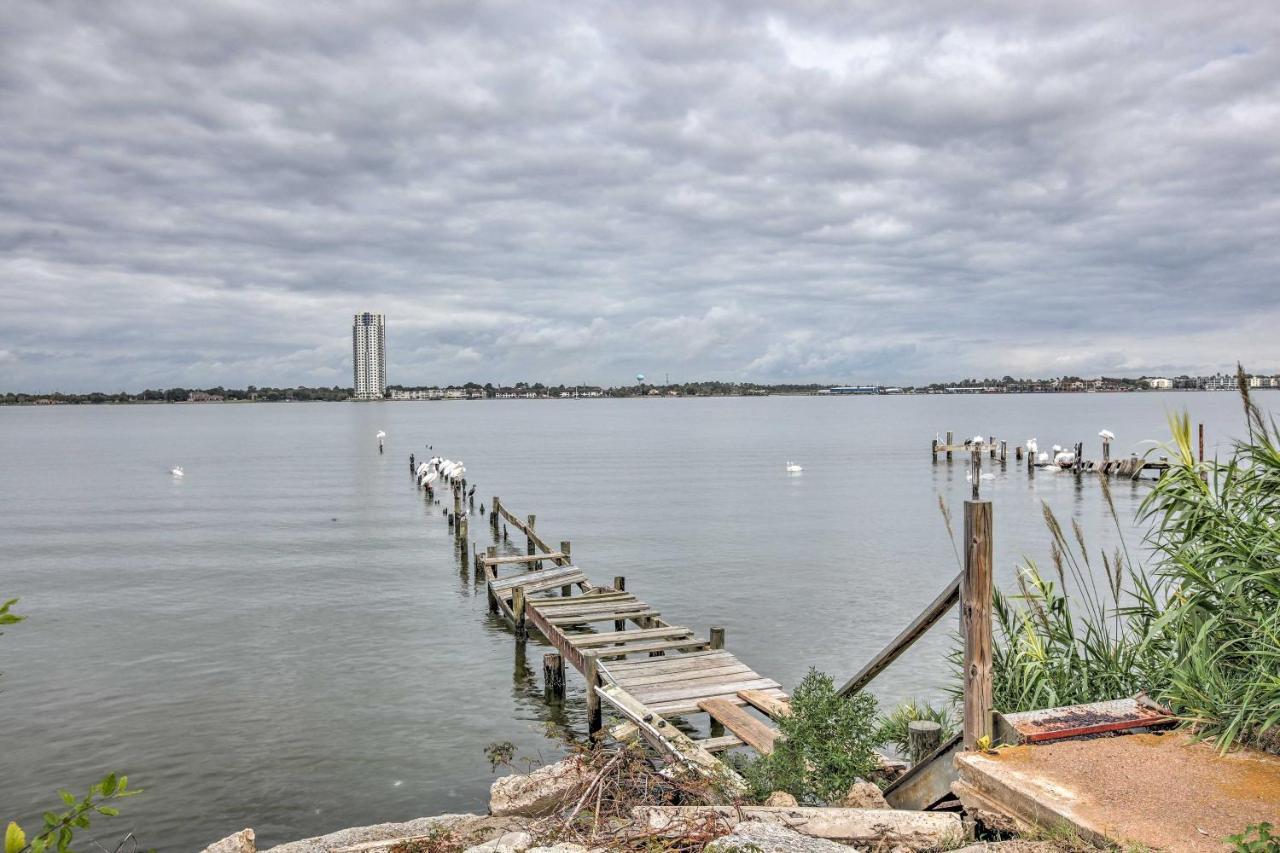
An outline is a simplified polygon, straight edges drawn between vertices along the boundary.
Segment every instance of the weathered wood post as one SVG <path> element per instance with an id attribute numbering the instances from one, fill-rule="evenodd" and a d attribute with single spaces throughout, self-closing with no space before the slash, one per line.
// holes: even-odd
<path id="1" fill-rule="evenodd" d="M 1104 464 L 1110 461 L 1110 439 L 1104 436 L 1102 438 L 1102 457 Z"/>
<path id="2" fill-rule="evenodd" d="M 1074 449 L 1074 471 L 1078 476 L 1083 470 L 1083 442 L 1076 442 Z"/>
<path id="3" fill-rule="evenodd" d="M 558 653 L 546 653 L 543 657 L 544 692 L 549 699 L 563 698 L 565 682 L 565 671 L 563 657 Z"/>
<path id="4" fill-rule="evenodd" d="M 990 501 L 971 500 L 965 503 L 964 525 L 966 549 L 964 570 L 961 583 L 960 598 L 964 641 L 963 656 L 963 745 L 966 750 L 974 750 L 980 739 L 992 735 L 993 677 L 992 648 L 993 538 L 992 506 Z"/>
<path id="5" fill-rule="evenodd" d="M 980 492 L 981 470 L 981 451 L 976 444 L 971 451 L 971 472 L 970 472 L 972 497 L 975 501 L 979 498 Z"/>
<path id="6" fill-rule="evenodd" d="M 569 556 L 571 552 L 571 542 L 563 539 L 560 543 L 560 551 L 566 556 L 555 561 L 556 565 L 567 566 L 571 565 L 571 560 Z M 561 586 L 561 595 L 568 598 L 572 593 L 572 584 Z"/>
<path id="7" fill-rule="evenodd" d="M 525 614 L 526 601 L 524 586 L 517 586 L 512 589 L 512 609 L 515 635 L 518 642 L 522 642 L 527 639 L 527 628 Z"/>
<path id="8" fill-rule="evenodd" d="M 989 449 L 990 457 L 993 461 L 996 457 L 996 444 L 994 436 L 989 436 L 987 444 Z"/>
<path id="9" fill-rule="evenodd" d="M 626 584 L 625 580 L 625 576 L 615 576 L 613 580 L 613 587 L 615 591 L 621 592 L 625 591 Z M 625 620 L 615 620 L 615 631 L 623 631 L 625 628 Z"/>
<path id="10" fill-rule="evenodd" d="M 933 463 L 937 462 L 938 447 L 939 443 L 938 438 L 935 436 L 931 443 L 931 458 Z"/>
<path id="11" fill-rule="evenodd" d="M 999 448 L 999 458 L 1002 468 L 1007 465 L 1007 440 L 1001 440 Z"/>
<path id="12" fill-rule="evenodd" d="M 1015 448 L 1015 461 L 1018 462 L 1022 461 L 1023 455 L 1023 449 L 1022 445 L 1016 445 Z"/>
<path id="13" fill-rule="evenodd" d="M 953 431 L 948 431 L 946 435 L 946 459 L 948 462 L 952 461 L 952 457 Z"/>
<path id="14" fill-rule="evenodd" d="M 718 650 L 724 648 L 725 630 L 722 626 L 714 626 L 710 628 L 709 637 L 710 648 Z"/>
<path id="15" fill-rule="evenodd" d="M 1204 436 L 1204 423 L 1198 423 L 1198 461 L 1203 462 L 1204 460 L 1204 447 L 1205 443 Z"/>
<path id="16" fill-rule="evenodd" d="M 586 701 L 587 719 L 589 734 L 593 736 L 601 730 L 602 726 L 601 700 L 595 689 L 601 683 L 598 659 L 595 654 L 587 654 L 585 658 Z"/>
<path id="17" fill-rule="evenodd" d="M 526 554 L 531 555 L 535 554 L 535 546 L 533 536 L 533 532 L 536 521 L 536 514 L 529 514 L 526 518 L 526 522 L 527 528 L 526 532 L 527 546 Z M 531 561 L 528 565 L 531 570 L 541 568 L 541 562 Z"/>
<path id="18" fill-rule="evenodd" d="M 941 724 L 931 720 L 914 720 L 908 723 L 909 754 L 912 764 L 917 764 L 923 758 L 931 753 L 941 745 Z"/>
<path id="19" fill-rule="evenodd" d="M 497 535 L 500 517 L 500 513 L 499 509 L 500 499 L 497 495 L 492 498 L 490 517 L 490 524 L 495 536 Z"/>
<path id="20" fill-rule="evenodd" d="M 461 501 L 461 494 L 459 485 L 456 481 L 453 485 L 453 514 L 455 521 L 460 517 L 462 508 Z M 455 523 L 454 528 L 455 534 L 455 538 L 461 538 L 461 527 L 460 523 Z"/>
<path id="21" fill-rule="evenodd" d="M 490 578 L 490 570 L 488 565 L 484 565 L 484 578 L 486 583 L 489 611 L 492 613 L 498 613 L 499 609 L 497 599 L 492 590 L 488 588 L 488 581 Z M 496 546 L 488 546 L 486 550 L 486 555 L 492 559 L 497 556 L 497 550 Z"/>

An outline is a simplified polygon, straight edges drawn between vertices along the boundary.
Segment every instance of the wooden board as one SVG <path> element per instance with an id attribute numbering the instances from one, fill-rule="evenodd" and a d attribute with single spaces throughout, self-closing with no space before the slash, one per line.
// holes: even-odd
<path id="1" fill-rule="evenodd" d="M 723 677 L 714 677 L 669 685 L 655 685 L 639 688 L 629 686 L 625 689 L 647 704 L 669 702 L 685 699 L 697 699 L 729 693 L 736 693 L 740 690 L 775 688 L 779 686 L 777 682 L 751 672 L 745 678 L 741 675 L 732 676 L 727 679 Z"/>
<path id="2" fill-rule="evenodd" d="M 490 581 L 490 587 L 496 591 L 505 591 L 518 586 L 528 587 L 533 584 L 547 583 L 563 577 L 576 576 L 576 578 L 585 580 L 585 576 L 578 567 L 569 566 L 537 571 L 526 572 Z"/>
<path id="3" fill-rule="evenodd" d="M 557 616 L 549 617 L 548 622 L 552 625 L 557 627 L 605 622 L 654 618 L 660 615 L 659 611 L 644 609 L 617 611 L 612 610 L 589 612 L 576 615 Z"/>
<path id="4" fill-rule="evenodd" d="M 684 650 L 695 650 L 705 647 L 709 641 L 690 638 L 689 640 L 658 641 L 633 645 L 601 648 L 590 650 L 603 660 L 626 655 L 659 651 Z"/>
<path id="5" fill-rule="evenodd" d="M 734 663 L 723 666 L 664 673 L 660 672 L 641 675 L 629 675 L 619 678 L 618 682 L 632 691 L 650 685 L 661 684 L 674 685 L 686 681 L 713 676 L 723 678 L 746 675 L 755 676 L 755 672 L 744 664 Z"/>
<path id="6" fill-rule="evenodd" d="M 961 751 L 962 737 L 957 734 L 926 756 L 886 788 L 884 792 L 886 799 L 893 808 L 919 810 L 927 809 L 951 794 L 951 783 L 957 779 L 955 756 Z"/>
<path id="7" fill-rule="evenodd" d="M 665 716 L 678 716 L 703 712 L 697 701 L 688 700 L 677 700 L 675 701 L 661 703 L 654 706 L 655 711 Z M 736 692 L 707 698 L 712 699 L 723 699 L 735 705 L 747 705 L 745 701 L 736 696 Z M 781 689 L 774 691 L 776 695 L 785 697 L 785 693 Z"/>
<path id="8" fill-rule="evenodd" d="M 737 690 L 737 696 L 774 719 L 790 716 L 791 712 L 790 700 L 785 697 L 780 698 L 757 689 Z"/>
<path id="9" fill-rule="evenodd" d="M 699 708 L 705 711 L 745 743 L 765 755 L 769 754 L 773 751 L 779 732 L 753 717 L 739 706 L 719 699 L 704 699 L 698 703 Z"/>
<path id="10" fill-rule="evenodd" d="M 584 634 L 567 634 L 568 641 L 578 648 L 586 648 L 642 640 L 687 638 L 693 635 L 691 630 L 677 626 Z"/>
<path id="11" fill-rule="evenodd" d="M 674 726 L 653 713 L 650 709 L 616 686 L 598 686 L 594 689 L 598 695 L 613 706 L 632 723 L 651 745 L 660 752 L 700 775 L 722 780 L 731 787 L 744 792 L 746 785 L 739 776 Z"/>
<path id="12" fill-rule="evenodd" d="M 533 555 L 508 555 L 492 557 L 481 555 L 479 559 L 483 565 L 494 565 L 518 563 L 523 563 L 548 559 L 555 560 L 567 558 L 569 555 L 559 552 L 554 553 Z"/>
<path id="13" fill-rule="evenodd" d="M 722 650 L 705 650 L 659 659 L 623 661 L 608 664 L 610 670 L 619 676 L 637 674 L 647 671 L 674 672 L 686 669 L 694 669 L 707 666 L 709 661 L 714 662 L 730 661 L 738 664 L 737 659 L 729 652 Z"/>
<path id="14" fill-rule="evenodd" d="M 585 604 L 598 604 L 637 600 L 634 596 L 626 593 L 602 594 L 586 593 L 576 596 L 539 599 L 537 603 L 551 612 L 552 608 L 581 606 Z"/>
<path id="15" fill-rule="evenodd" d="M 585 576 L 578 574 L 563 575 L 541 579 L 522 584 L 512 585 L 524 588 L 527 597 L 537 592 L 553 589 L 565 585 L 580 584 L 586 581 Z M 504 598 L 511 599 L 512 589 L 498 590 L 498 595 Z"/>
<path id="16" fill-rule="evenodd" d="M 695 744 L 708 751 L 713 753 L 742 746 L 743 742 L 734 735 L 723 735 L 725 736 L 712 737 L 694 741 Z"/>

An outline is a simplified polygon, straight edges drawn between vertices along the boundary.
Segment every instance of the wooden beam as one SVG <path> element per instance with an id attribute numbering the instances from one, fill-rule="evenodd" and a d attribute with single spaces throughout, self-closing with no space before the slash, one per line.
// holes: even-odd
<path id="1" fill-rule="evenodd" d="M 884 792 L 887 802 L 896 809 L 925 810 L 951 794 L 951 784 L 958 776 L 954 761 L 954 756 L 962 750 L 962 740 L 960 735 L 956 735 L 919 761 L 902 776 L 889 785 Z"/>
<path id="2" fill-rule="evenodd" d="M 743 779 L 670 723 L 663 719 L 622 689 L 612 685 L 604 687 L 596 687 L 595 692 L 614 707 L 635 726 L 647 742 L 666 757 L 702 776 L 720 780 L 734 791 L 743 792 L 747 789 Z"/>
<path id="3" fill-rule="evenodd" d="M 737 692 L 737 696 L 775 720 L 791 715 L 791 709 L 789 700 L 771 695 L 759 690 L 742 690 Z"/>
<path id="4" fill-rule="evenodd" d="M 958 574 L 928 606 L 888 645 L 882 650 L 840 689 L 840 695 L 848 696 L 860 690 L 891 664 L 945 615 L 958 602 L 962 575 Z"/>
<path id="5" fill-rule="evenodd" d="M 527 563 L 549 559 L 559 561 L 567 558 L 568 554 L 561 552 L 553 552 L 549 554 L 526 555 L 481 556 L 479 559 L 486 565 L 498 565 L 514 563 Z"/>
<path id="6" fill-rule="evenodd" d="M 964 644 L 963 657 L 963 742 L 965 750 L 974 750 L 981 739 L 992 736 L 993 685 L 992 620 L 993 575 L 992 504 L 988 501 L 966 501 L 964 525 L 966 549 L 965 567 L 960 591 L 962 607 Z"/>
<path id="7" fill-rule="evenodd" d="M 724 700 L 714 699 L 707 699 L 698 702 L 698 706 L 717 720 L 745 743 L 764 755 L 770 754 L 774 749 L 779 732 L 752 716 L 740 707 Z"/>

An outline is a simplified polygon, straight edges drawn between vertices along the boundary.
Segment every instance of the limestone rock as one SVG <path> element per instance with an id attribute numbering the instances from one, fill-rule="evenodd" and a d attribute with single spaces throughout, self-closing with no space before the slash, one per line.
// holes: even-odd
<path id="1" fill-rule="evenodd" d="M 789 793 L 782 791 L 773 791 L 765 801 L 764 805 L 769 806 L 797 806 L 798 803 L 795 797 Z"/>
<path id="2" fill-rule="evenodd" d="M 256 853 L 255 834 L 253 828 L 246 828 L 206 847 L 201 853 Z"/>
<path id="3" fill-rule="evenodd" d="M 529 833 L 520 831 L 506 832 L 484 843 L 467 848 L 463 853 L 522 853 L 530 848 L 534 843 L 533 837 Z"/>
<path id="4" fill-rule="evenodd" d="M 853 784 L 839 805 L 847 808 L 886 809 L 890 808 L 879 787 L 871 782 L 861 781 Z"/>
<path id="5" fill-rule="evenodd" d="M 496 816 L 520 815 L 525 816 L 540 816 L 551 812 L 590 782 L 593 776 L 589 768 L 576 756 L 570 756 L 562 761 L 539 768 L 528 774 L 515 774 L 497 779 L 491 787 L 490 800 L 490 813 Z"/>
<path id="6" fill-rule="evenodd" d="M 388 823 L 344 829 L 330 834 L 289 842 L 271 848 L 264 853 L 328 853 L 342 848 L 374 842 L 385 841 L 425 835 L 449 829 L 462 822 L 476 820 L 481 816 L 465 814 L 454 814 L 418 819 L 400 823 Z"/>
<path id="7" fill-rule="evenodd" d="M 846 853 L 854 848 L 826 839 L 809 837 L 779 824 L 754 820 L 739 823 L 732 834 L 716 839 L 705 847 L 706 853 L 736 853 L 749 851 L 753 853 Z"/>
<path id="8" fill-rule="evenodd" d="M 528 849 L 527 853 L 591 853 L 590 849 L 579 844 L 566 842 L 557 844 L 553 846 L 542 846 Z"/>

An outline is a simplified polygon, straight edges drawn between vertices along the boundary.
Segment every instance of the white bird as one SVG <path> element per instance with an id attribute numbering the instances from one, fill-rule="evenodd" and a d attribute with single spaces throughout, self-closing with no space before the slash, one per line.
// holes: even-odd
<path id="1" fill-rule="evenodd" d="M 175 466 L 170 469 L 171 475 L 175 478 L 180 478 L 184 476 L 184 472 L 183 468 L 179 466 Z"/>
<path id="2" fill-rule="evenodd" d="M 379 430 L 376 435 L 377 438 L 381 439 L 385 438 L 387 434 L 386 433 L 385 431 Z"/>
<path id="3" fill-rule="evenodd" d="M 1034 455 L 1038 452 L 1038 444 L 1036 438 L 1032 438 L 1027 441 L 1025 447 L 1029 454 Z"/>
<path id="4" fill-rule="evenodd" d="M 1062 450 L 1054 455 L 1054 462 L 1060 466 L 1064 467 L 1074 464 L 1075 460 L 1075 454 L 1071 451 Z"/>
<path id="5" fill-rule="evenodd" d="M 1049 457 L 1047 453 L 1041 451 L 1036 458 L 1037 463 L 1046 463 Z"/>
<path id="6" fill-rule="evenodd" d="M 1054 444 L 1051 449 L 1054 454 L 1060 453 L 1064 449 L 1060 445 Z"/>
<path id="7" fill-rule="evenodd" d="M 785 470 L 790 473 L 799 473 L 803 471 L 802 466 L 792 461 L 788 461 L 785 466 Z"/>
<path id="8" fill-rule="evenodd" d="M 983 436 L 980 435 L 973 437 L 972 442 L 974 444 L 983 444 L 984 440 Z"/>
<path id="9" fill-rule="evenodd" d="M 422 481 L 424 485 L 429 486 L 437 480 L 439 474 L 434 469 L 425 474 Z"/>
<path id="10" fill-rule="evenodd" d="M 1109 441 L 1115 439 L 1115 434 L 1105 428 L 1097 434 L 1102 438 Z"/>
<path id="11" fill-rule="evenodd" d="M 453 473 L 450 475 L 453 477 L 460 477 L 466 473 L 466 469 L 460 460 L 455 466 Z"/>

